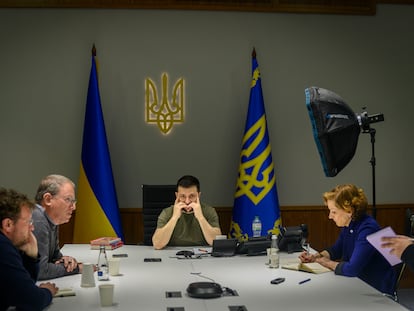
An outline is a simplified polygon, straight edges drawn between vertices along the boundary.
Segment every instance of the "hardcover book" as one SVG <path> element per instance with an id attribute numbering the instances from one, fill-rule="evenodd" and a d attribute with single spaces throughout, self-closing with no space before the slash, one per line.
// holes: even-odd
<path id="1" fill-rule="evenodd" d="M 104 245 L 106 250 L 112 250 L 120 247 L 124 244 L 122 240 L 118 237 L 101 237 L 90 241 L 91 250 L 92 249 L 99 249 L 101 245 Z"/>

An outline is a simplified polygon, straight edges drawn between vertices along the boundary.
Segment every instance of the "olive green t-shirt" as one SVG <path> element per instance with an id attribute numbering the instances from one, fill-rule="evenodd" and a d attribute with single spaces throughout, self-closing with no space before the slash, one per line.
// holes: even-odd
<path id="1" fill-rule="evenodd" d="M 207 241 L 205 239 L 198 221 L 195 217 L 193 213 L 189 214 L 183 213 L 177 222 L 169 242 L 167 246 L 185 246 L 208 245 Z M 208 223 L 213 227 L 220 227 L 219 220 L 218 216 L 214 208 L 208 205 L 201 203 L 201 208 L 204 216 Z M 173 206 L 163 209 L 158 218 L 157 224 L 157 228 L 161 228 L 169 221 L 172 216 L 173 210 Z"/>

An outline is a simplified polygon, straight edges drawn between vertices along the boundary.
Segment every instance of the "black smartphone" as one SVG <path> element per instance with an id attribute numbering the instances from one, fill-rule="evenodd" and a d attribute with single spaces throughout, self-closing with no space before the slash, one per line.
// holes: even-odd
<path id="1" fill-rule="evenodd" d="M 161 258 L 144 258 L 144 262 L 161 262 Z"/>
<path id="2" fill-rule="evenodd" d="M 270 283 L 273 284 L 279 284 L 285 281 L 285 278 L 280 277 L 272 280 L 271 281 Z"/>

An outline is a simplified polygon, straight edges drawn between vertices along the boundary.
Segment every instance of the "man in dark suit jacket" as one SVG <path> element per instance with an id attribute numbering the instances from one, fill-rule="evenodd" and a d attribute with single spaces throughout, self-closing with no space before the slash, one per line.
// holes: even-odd
<path id="1" fill-rule="evenodd" d="M 42 310 L 48 306 L 51 302 L 58 289 L 53 282 L 41 283 L 38 287 L 36 284 L 39 260 L 38 255 L 37 241 L 32 232 L 33 230 L 32 213 L 34 205 L 25 195 L 17 192 L 17 191 L 0 188 L 0 295 L 0 311 L 6 310 L 10 307 L 16 307 L 17 310 Z"/>

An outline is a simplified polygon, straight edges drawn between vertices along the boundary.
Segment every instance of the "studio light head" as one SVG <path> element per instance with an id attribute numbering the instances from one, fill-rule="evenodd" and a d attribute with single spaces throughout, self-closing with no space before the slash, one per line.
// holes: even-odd
<path id="1" fill-rule="evenodd" d="M 357 114 L 357 118 L 360 126 L 363 133 L 369 133 L 371 130 L 370 124 L 384 121 L 384 115 L 382 114 L 375 114 L 370 116 L 366 111 L 365 112 L 366 107 L 363 107 L 363 111 L 361 114 Z"/>
<path id="2" fill-rule="evenodd" d="M 365 110 L 359 114 L 354 113 L 341 97 L 333 92 L 319 87 L 312 87 L 305 89 L 306 103 L 312 126 L 314 138 L 318 149 L 325 175 L 328 177 L 334 177 L 350 162 L 355 153 L 360 133 L 368 133 L 372 130 L 369 124 L 384 121 L 383 114 L 369 115 Z"/>

